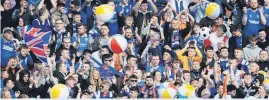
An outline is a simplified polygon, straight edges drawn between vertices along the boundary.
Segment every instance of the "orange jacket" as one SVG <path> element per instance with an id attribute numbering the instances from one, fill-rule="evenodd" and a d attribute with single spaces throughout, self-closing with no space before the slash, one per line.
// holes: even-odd
<path id="1" fill-rule="evenodd" d="M 188 59 L 192 62 L 194 60 L 196 60 L 200 62 L 201 64 L 202 59 L 202 55 L 199 49 L 197 48 L 195 48 L 195 52 L 197 53 L 197 56 L 191 58 L 187 56 L 183 56 L 183 54 L 186 50 L 184 47 L 183 49 L 178 52 L 177 51 L 177 56 L 183 66 L 183 69 L 186 70 L 190 71 L 190 66 L 192 65 L 189 65 Z"/>

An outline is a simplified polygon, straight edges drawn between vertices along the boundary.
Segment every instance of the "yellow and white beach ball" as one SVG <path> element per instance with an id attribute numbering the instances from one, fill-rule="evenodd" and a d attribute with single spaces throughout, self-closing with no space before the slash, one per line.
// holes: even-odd
<path id="1" fill-rule="evenodd" d="M 114 10 L 111 6 L 107 4 L 102 4 L 104 5 L 101 5 L 97 7 L 95 12 L 94 12 L 98 21 L 103 22 L 105 23 L 109 21 L 113 18 L 114 14 Z"/>
<path id="2" fill-rule="evenodd" d="M 211 3 L 207 5 L 205 12 L 206 12 L 206 16 L 210 18 L 211 19 L 215 19 L 220 15 L 221 11 L 220 6 L 216 3 Z"/>
<path id="3" fill-rule="evenodd" d="M 69 91 L 66 85 L 62 84 L 57 84 L 53 86 L 50 93 L 50 97 L 53 99 L 67 99 L 69 95 Z"/>

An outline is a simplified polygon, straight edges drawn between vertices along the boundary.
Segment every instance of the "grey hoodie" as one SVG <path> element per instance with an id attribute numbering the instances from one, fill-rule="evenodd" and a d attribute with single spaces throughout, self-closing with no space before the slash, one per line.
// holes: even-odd
<path id="1" fill-rule="evenodd" d="M 253 47 L 252 48 L 251 44 L 248 44 L 244 49 L 243 47 L 244 57 L 246 60 L 255 59 L 255 57 L 259 56 L 259 54 L 262 49 L 257 46 L 259 45 L 257 45 Z"/>

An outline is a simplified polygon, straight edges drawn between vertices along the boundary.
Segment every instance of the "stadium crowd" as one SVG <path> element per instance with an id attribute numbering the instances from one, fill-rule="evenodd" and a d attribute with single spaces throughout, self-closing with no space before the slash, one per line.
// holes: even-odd
<path id="1" fill-rule="evenodd" d="M 195 88 L 194 94 L 187 96 L 176 95 L 174 98 L 212 98 L 216 99 L 247 98 L 263 99 L 268 98 L 268 92 L 266 92 L 266 81 L 269 76 L 269 61 L 268 57 L 269 43 L 269 5 L 269 0 L 1 0 L 1 4 L 0 8 L 1 14 L 1 98 L 50 98 L 51 88 L 56 84 L 64 84 L 68 87 L 69 98 L 79 99 L 92 98 L 160 98 L 162 97 L 158 90 L 163 82 L 172 82 L 178 90 L 183 84 L 189 84 Z M 114 53 L 110 50 L 108 41 L 110 37 L 116 34 L 120 34 L 125 37 L 128 43 L 126 50 L 119 54 Z M 113 18 L 108 22 L 104 23 L 96 19 L 95 11 L 98 6 L 104 4 L 108 4 L 115 10 Z M 30 39 L 30 44 L 25 35 L 27 30 L 31 30 L 37 28 L 50 35 L 44 39 L 48 42 L 47 48 L 36 45 L 41 41 L 31 41 L 36 39 L 34 38 Z M 220 7 L 220 14 L 216 19 L 212 19 L 206 16 L 206 6 L 212 2 L 217 3 Z M 30 34 L 35 34 L 33 30 Z"/>

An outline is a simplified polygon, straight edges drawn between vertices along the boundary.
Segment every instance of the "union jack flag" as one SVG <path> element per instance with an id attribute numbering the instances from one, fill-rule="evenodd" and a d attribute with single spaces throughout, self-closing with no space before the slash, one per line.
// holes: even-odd
<path id="1" fill-rule="evenodd" d="M 47 61 L 45 52 L 43 47 L 44 45 L 41 38 L 37 37 L 34 37 L 30 35 L 26 34 L 25 35 L 25 41 L 27 45 L 28 45 L 30 49 L 38 58 L 38 59 L 42 61 L 42 62 L 47 64 Z"/>
<path id="2" fill-rule="evenodd" d="M 31 27 L 33 28 L 29 29 L 30 30 L 25 33 L 26 34 L 30 35 L 34 37 L 42 38 L 42 42 L 45 44 L 48 44 L 51 36 L 51 31 L 43 32 L 45 31 L 43 31 L 39 28 L 35 28 Z"/>

